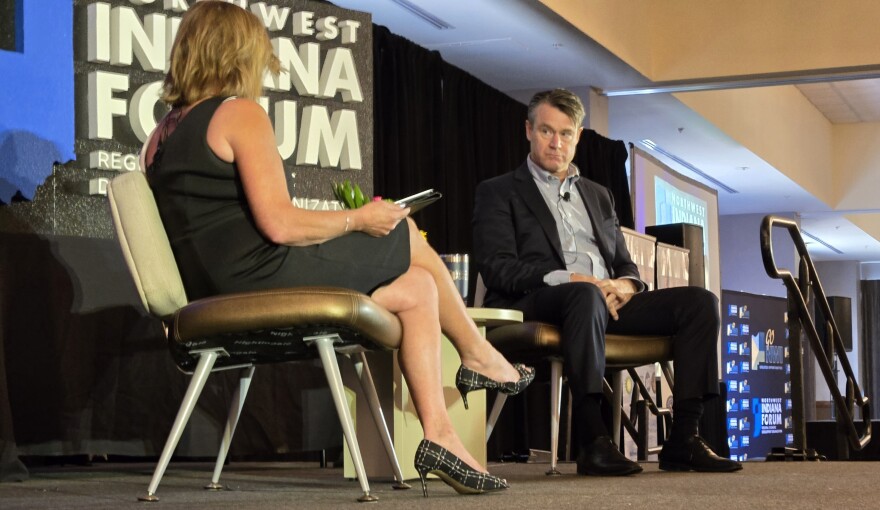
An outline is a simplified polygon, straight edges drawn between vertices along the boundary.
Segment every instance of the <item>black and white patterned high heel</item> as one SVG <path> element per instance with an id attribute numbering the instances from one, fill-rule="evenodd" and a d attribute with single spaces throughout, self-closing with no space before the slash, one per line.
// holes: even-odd
<path id="1" fill-rule="evenodd" d="M 490 474 L 474 470 L 459 458 L 444 448 L 424 438 L 417 449 L 414 461 L 414 466 L 419 475 L 423 490 L 423 495 L 427 498 L 427 489 L 426 478 L 427 474 L 434 474 L 454 489 L 460 494 L 478 494 L 506 489 L 510 487 L 505 480 Z"/>
<path id="2" fill-rule="evenodd" d="M 468 368 L 463 365 L 461 365 L 456 375 L 456 386 L 462 397 L 465 409 L 468 409 L 467 394 L 468 392 L 484 389 L 495 389 L 508 395 L 514 395 L 523 391 L 534 380 L 534 370 L 522 364 L 516 364 L 514 367 L 520 375 L 519 381 L 500 383 Z"/>

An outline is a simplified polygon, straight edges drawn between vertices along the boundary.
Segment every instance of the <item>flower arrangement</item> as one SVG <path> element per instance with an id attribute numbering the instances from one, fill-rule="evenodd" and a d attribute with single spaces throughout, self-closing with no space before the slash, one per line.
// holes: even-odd
<path id="1" fill-rule="evenodd" d="M 349 179 L 339 183 L 332 183 L 332 187 L 335 197 L 344 208 L 349 209 L 355 209 L 361 207 L 370 201 L 376 201 L 383 200 L 382 196 L 374 196 L 370 199 L 366 198 L 359 185 L 351 183 Z M 419 230 L 421 235 L 427 242 L 427 232 L 423 230 Z M 393 202 L 392 199 L 383 199 L 387 201 Z"/>
<path id="2" fill-rule="evenodd" d="M 361 207 L 371 201 L 377 201 L 384 200 L 392 203 L 393 199 L 384 199 L 380 196 L 374 196 L 368 199 L 358 185 L 351 183 L 348 179 L 340 183 L 333 183 L 332 187 L 335 197 L 345 209 L 355 209 Z"/>
<path id="3" fill-rule="evenodd" d="M 344 181 L 345 182 L 332 184 L 333 191 L 336 198 L 344 208 L 351 209 L 355 209 L 361 207 L 371 200 L 366 198 L 359 185 L 351 183 L 349 179 Z"/>

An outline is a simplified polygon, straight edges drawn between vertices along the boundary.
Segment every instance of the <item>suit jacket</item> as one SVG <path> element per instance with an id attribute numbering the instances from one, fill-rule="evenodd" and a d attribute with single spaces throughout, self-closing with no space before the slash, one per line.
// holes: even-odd
<path id="1" fill-rule="evenodd" d="M 477 186 L 473 221 L 475 265 L 488 290 L 483 303 L 487 306 L 507 307 L 530 291 L 546 286 L 542 278 L 551 271 L 567 269 L 554 217 L 543 198 L 525 162 L 514 171 L 482 182 Z M 582 176 L 575 184 L 587 209 L 595 234 L 597 244 L 611 278 L 630 277 L 639 278 L 637 267 L 630 258 L 614 209 L 613 197 L 608 189 Z"/>

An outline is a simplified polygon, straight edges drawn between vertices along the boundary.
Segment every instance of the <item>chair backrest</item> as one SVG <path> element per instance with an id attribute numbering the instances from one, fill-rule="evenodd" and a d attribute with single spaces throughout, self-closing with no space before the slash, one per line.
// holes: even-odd
<path id="1" fill-rule="evenodd" d="M 135 171 L 122 174 L 113 179 L 108 188 L 108 196 L 115 228 L 126 262 L 144 306 L 154 316 L 168 318 L 188 302 L 180 274 L 152 192 L 142 172 Z"/>

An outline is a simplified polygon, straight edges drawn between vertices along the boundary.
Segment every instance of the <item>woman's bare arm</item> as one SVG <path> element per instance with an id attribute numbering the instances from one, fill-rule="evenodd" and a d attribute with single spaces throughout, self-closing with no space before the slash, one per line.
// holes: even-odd
<path id="1" fill-rule="evenodd" d="M 299 246 L 318 244 L 356 230 L 375 236 L 385 236 L 407 215 L 408 210 L 387 202 L 373 202 L 355 210 L 333 211 L 311 211 L 293 206 L 289 195 L 283 165 L 275 143 L 275 137 L 268 114 L 255 102 L 245 99 L 233 99 L 222 104 L 213 117 L 207 133 L 209 146 L 221 160 L 237 164 L 249 206 L 261 233 L 274 243 Z"/>

